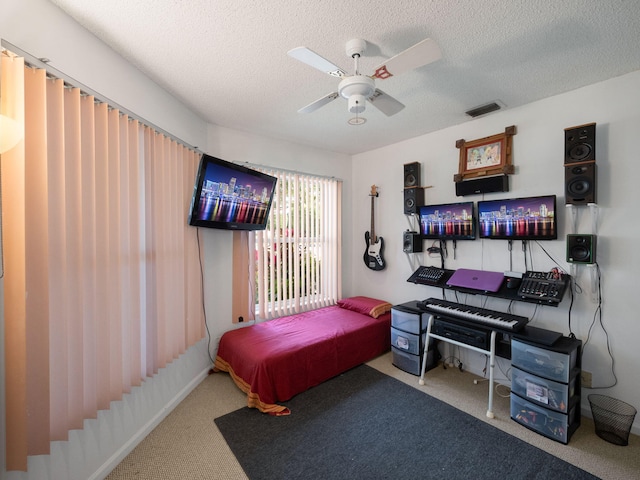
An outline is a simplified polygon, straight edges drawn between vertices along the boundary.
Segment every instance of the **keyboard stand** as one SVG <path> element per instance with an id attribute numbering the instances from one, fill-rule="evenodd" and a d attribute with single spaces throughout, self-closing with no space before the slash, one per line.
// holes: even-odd
<path id="1" fill-rule="evenodd" d="M 493 407 L 494 374 L 495 356 L 495 345 L 496 331 L 492 329 L 490 340 L 490 350 L 486 350 L 445 337 L 431 333 L 431 329 L 434 316 L 430 315 L 428 319 L 425 342 L 424 354 L 419 382 L 420 385 L 425 385 L 424 378 L 427 361 L 427 357 L 430 340 L 432 338 L 443 341 L 472 350 L 484 354 L 489 354 L 489 380 L 488 409 L 486 415 L 489 418 L 494 418 Z"/>

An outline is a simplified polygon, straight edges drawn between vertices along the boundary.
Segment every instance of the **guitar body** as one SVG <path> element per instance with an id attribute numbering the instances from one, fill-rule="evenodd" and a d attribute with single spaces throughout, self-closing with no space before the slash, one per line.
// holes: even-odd
<path id="1" fill-rule="evenodd" d="M 371 198 L 371 230 L 365 233 L 365 237 L 366 249 L 363 257 L 365 265 L 370 269 L 377 271 L 384 269 L 386 265 L 383 257 L 384 241 L 382 237 L 377 237 L 375 233 L 374 218 L 374 199 L 378 196 L 377 187 L 372 185 L 370 196 Z"/>
<path id="2" fill-rule="evenodd" d="M 366 249 L 363 258 L 366 266 L 371 269 L 377 271 L 385 269 L 386 264 L 383 257 L 384 245 L 384 241 L 382 237 L 377 237 L 377 242 L 372 244 L 371 241 L 370 233 L 366 231 L 365 235 Z"/>

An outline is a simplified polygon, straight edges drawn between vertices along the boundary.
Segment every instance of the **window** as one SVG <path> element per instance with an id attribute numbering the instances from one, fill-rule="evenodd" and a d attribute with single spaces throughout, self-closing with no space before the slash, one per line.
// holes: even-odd
<path id="1" fill-rule="evenodd" d="M 341 205 L 341 181 L 334 179 L 285 171 L 260 169 L 264 172 L 279 178 L 266 230 L 255 232 L 255 252 L 249 259 L 250 283 L 257 318 L 267 319 L 334 304 L 339 298 L 341 287 L 340 269 L 341 263 L 340 219 Z"/>

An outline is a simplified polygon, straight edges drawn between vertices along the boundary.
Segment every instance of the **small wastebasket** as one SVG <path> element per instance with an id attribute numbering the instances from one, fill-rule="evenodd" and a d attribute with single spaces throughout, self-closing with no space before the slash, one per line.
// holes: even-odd
<path id="1" fill-rule="evenodd" d="M 590 394 L 588 397 L 594 421 L 596 434 L 601 438 L 613 444 L 624 446 L 628 445 L 629 434 L 637 411 L 634 407 L 620 400 L 608 396 L 597 394 Z"/>

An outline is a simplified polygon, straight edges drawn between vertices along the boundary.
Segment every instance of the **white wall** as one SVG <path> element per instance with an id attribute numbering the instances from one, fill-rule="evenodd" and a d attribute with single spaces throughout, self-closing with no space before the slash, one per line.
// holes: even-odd
<path id="1" fill-rule="evenodd" d="M 563 196 L 563 128 L 593 121 L 598 123 L 599 206 L 600 210 L 598 259 L 603 274 L 603 322 L 609 334 L 619 385 L 603 392 L 640 406 L 640 380 L 634 368 L 640 356 L 635 344 L 640 328 L 635 316 L 640 306 L 634 290 L 634 267 L 638 265 L 632 212 L 633 182 L 638 173 L 634 144 L 640 125 L 640 72 L 513 110 L 509 110 L 352 158 L 255 136 L 207 124 L 110 50 L 46 0 L 4 0 L 0 20 L 0 37 L 36 57 L 49 57 L 52 66 L 184 141 L 223 158 L 334 176 L 344 179 L 343 240 L 344 293 L 376 296 L 398 303 L 440 293 L 405 282 L 418 264 L 439 264 L 425 255 L 408 258 L 402 252 L 401 235 L 410 226 L 403 214 L 403 163 L 422 162 L 424 183 L 434 186 L 426 191 L 427 202 L 456 201 L 452 179 L 458 164 L 457 138 L 471 140 L 501 132 L 509 125 L 517 125 L 519 133 L 514 137 L 514 161 L 517 173 L 511 177 L 510 197 L 554 193 Z M 90 424 L 85 438 L 75 431 L 71 443 L 56 444 L 52 458 L 39 458 L 29 475 L 7 475 L 2 467 L 0 479 L 85 478 L 106 472 L 197 380 L 208 360 L 202 341 L 141 391 L 114 406 L 111 418 L 102 414 L 98 425 Z M 204 232 L 207 306 L 212 334 L 217 338 L 231 320 L 230 287 L 224 279 L 230 270 L 231 232 L 208 231 Z M 449 258 L 447 268 L 469 267 L 503 271 L 510 265 L 504 241 L 459 242 L 456 260 Z M 376 230 L 386 241 L 387 270 L 373 273 L 363 265 L 364 232 L 369 230 L 371 184 L 380 186 L 380 196 L 376 202 Z M 584 357 L 584 368 L 593 372 L 594 384 L 607 384 L 612 381 L 602 326 L 596 324 Z M 588 293 L 577 296 L 572 316 L 573 330 L 584 341 L 596 308 Z M 558 308 L 542 307 L 533 316 L 533 324 L 567 333 L 567 300 Z M 565 213 L 561 211 L 560 239 L 544 245 L 564 268 Z M 538 247 L 533 247 L 534 269 L 545 270 L 554 265 Z M 4 342 L 0 342 L 0 385 L 4 385 Z M 580 233 L 591 229 L 587 216 L 581 211 Z M 577 279 L 589 293 L 589 278 L 582 269 Z M 464 361 L 472 369 L 479 370 L 484 361 L 474 358 Z M 514 253 L 514 270 L 523 270 L 522 256 Z M 527 305 L 516 305 L 516 313 L 533 314 Z M 124 434 L 113 435 L 124 422 L 131 424 Z M 135 405 L 143 405 L 147 417 L 136 414 Z M 4 411 L 0 413 L 0 429 L 4 440 Z M 85 462 L 66 472 L 68 462 Z M 0 341 L 5 318 L 0 313 Z M 0 462 L 4 468 L 4 448 L 0 448 Z M 506 306 L 493 300 L 491 306 L 497 309 Z M 500 198 L 497 193 L 485 198 Z"/>
<path id="2" fill-rule="evenodd" d="M 614 385 L 605 329 L 615 364 L 616 386 L 602 390 L 585 390 L 582 399 L 583 412 L 589 413 L 587 393 L 603 393 L 640 407 L 640 377 L 637 373 L 640 357 L 638 342 L 640 338 L 640 299 L 636 277 L 638 270 L 637 178 L 639 174 L 637 140 L 640 129 L 640 71 L 518 108 L 506 110 L 453 127 L 353 157 L 354 182 L 353 195 L 353 249 L 365 251 L 363 233 L 370 229 L 368 193 L 372 184 L 379 185 L 380 196 L 376 206 L 376 233 L 385 239 L 387 269 L 379 273 L 369 270 L 355 258 L 353 292 L 385 298 L 394 303 L 440 296 L 441 290 L 405 282 L 418 264 L 440 266 L 440 260 L 426 253 L 404 254 L 402 250 L 402 234 L 410 225 L 403 211 L 403 164 L 417 161 L 422 163 L 423 185 L 434 185 L 425 191 L 425 204 L 557 194 L 558 198 L 559 240 L 530 245 L 533 264 L 529 269 L 545 271 L 557 265 L 569 273 L 572 267 L 566 262 L 565 237 L 568 233 L 593 233 L 589 207 L 577 207 L 578 229 L 574 232 L 564 196 L 564 128 L 597 122 L 596 147 L 598 210 L 597 232 L 598 236 L 597 259 L 602 275 L 602 323 L 592 294 L 591 267 L 578 266 L 575 279 L 583 290 L 576 294 L 571 316 L 572 331 L 585 343 L 592 325 L 591 337 L 583 355 L 583 369 L 593 372 L 593 386 Z M 473 140 L 502 132 L 509 125 L 517 126 L 517 133 L 513 138 L 513 159 L 515 174 L 510 176 L 510 192 L 456 197 L 453 177 L 458 171 L 459 150 L 454 146 L 457 139 Z M 506 240 L 478 240 L 459 241 L 455 259 L 450 241 L 446 268 L 474 268 L 497 271 L 510 271 L 510 259 Z M 570 296 L 568 292 L 559 307 L 538 307 L 520 302 L 513 305 L 513 312 L 532 318 L 532 325 L 568 334 Z M 459 354 L 467 368 L 480 374 L 485 360 L 463 349 Z M 520 242 L 514 242 L 513 271 L 525 272 Z M 487 308 L 506 311 L 509 303 L 505 300 L 490 299 Z M 480 298 L 468 298 L 469 303 L 479 306 Z M 636 418 L 634 431 L 639 431 L 640 419 Z M 555 259 L 550 259 L 541 246 Z"/>

